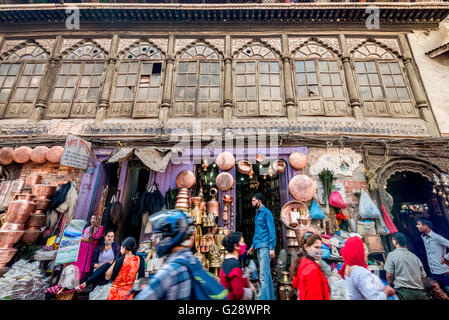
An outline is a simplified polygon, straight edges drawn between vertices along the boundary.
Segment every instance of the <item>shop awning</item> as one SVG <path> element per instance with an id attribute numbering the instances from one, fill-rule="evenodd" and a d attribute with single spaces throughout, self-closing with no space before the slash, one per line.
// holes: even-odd
<path id="1" fill-rule="evenodd" d="M 150 169 L 157 172 L 165 172 L 166 168 L 171 157 L 171 149 L 165 148 L 154 148 L 148 147 L 136 148 L 124 147 L 119 150 L 111 156 L 111 158 L 106 162 L 111 163 L 125 161 L 130 159 L 134 155 L 138 158 Z"/>

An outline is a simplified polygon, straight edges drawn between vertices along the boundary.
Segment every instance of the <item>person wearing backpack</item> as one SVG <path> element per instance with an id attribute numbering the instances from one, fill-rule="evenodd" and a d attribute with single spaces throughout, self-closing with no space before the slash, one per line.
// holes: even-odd
<path id="1" fill-rule="evenodd" d="M 164 264 L 151 279 L 147 287 L 135 296 L 134 300 L 226 300 L 228 292 L 214 277 L 203 268 L 200 261 L 193 255 L 192 248 L 194 243 L 195 231 L 193 219 L 180 210 L 175 209 L 171 210 L 167 210 L 156 213 L 150 218 L 155 233 L 161 234 L 161 238 L 155 249 L 158 256 L 167 258 Z"/>

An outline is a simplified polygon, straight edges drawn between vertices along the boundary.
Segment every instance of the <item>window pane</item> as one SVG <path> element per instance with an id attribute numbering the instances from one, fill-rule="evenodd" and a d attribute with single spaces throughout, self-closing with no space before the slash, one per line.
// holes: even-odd
<path id="1" fill-rule="evenodd" d="M 22 76 L 19 82 L 19 86 L 22 87 L 27 87 L 29 84 L 30 78 L 32 77 L 28 76 Z"/>
<path id="2" fill-rule="evenodd" d="M 63 95 L 63 99 L 61 100 L 65 101 L 69 101 L 72 100 L 73 96 L 74 90 L 73 88 L 66 88 Z"/>
<path id="3" fill-rule="evenodd" d="M 8 74 L 13 75 L 17 75 L 18 71 L 19 71 L 20 65 L 18 64 L 12 64 L 10 70 Z"/>
<path id="4" fill-rule="evenodd" d="M 200 85 L 203 86 L 209 85 L 209 77 L 205 75 L 200 75 Z"/>
<path id="5" fill-rule="evenodd" d="M 242 99 L 246 98 L 246 92 L 245 87 L 237 87 L 236 90 L 236 97 L 240 99 Z"/>
<path id="6" fill-rule="evenodd" d="M 29 89 L 25 97 L 26 100 L 28 101 L 32 101 L 36 98 L 37 94 L 37 90 L 39 89 L 35 88 L 32 88 L 30 89 Z"/>
<path id="7" fill-rule="evenodd" d="M 305 71 L 304 62 L 305 61 L 296 61 L 295 64 L 295 68 L 297 72 L 303 72 Z"/>
<path id="8" fill-rule="evenodd" d="M 218 100 L 219 98 L 219 88 L 217 87 L 214 87 L 210 88 L 210 99 L 214 100 Z"/>
<path id="9" fill-rule="evenodd" d="M 150 90 L 150 97 L 149 95 L 150 100 L 158 100 L 159 96 L 159 88 L 152 88 L 148 89 Z"/>
<path id="10" fill-rule="evenodd" d="M 209 95 L 209 88 L 200 88 L 200 99 L 208 99 Z"/>
<path id="11" fill-rule="evenodd" d="M 0 92 L 0 100 L 4 101 L 7 100 L 8 97 L 10 92 L 10 89 L 2 89 Z"/>
<path id="12" fill-rule="evenodd" d="M 299 85 L 306 84 L 306 78 L 304 73 L 300 73 L 302 74 L 298 74 L 296 75 L 297 79 L 297 84 Z"/>
<path id="13" fill-rule="evenodd" d="M 9 68 L 9 64 L 1 64 L 0 67 L 0 75 L 6 75 Z"/>
<path id="14" fill-rule="evenodd" d="M 261 86 L 260 89 L 260 98 L 265 99 L 270 98 L 270 87 L 266 86 Z"/>
<path id="15" fill-rule="evenodd" d="M 187 66 L 187 72 L 190 73 L 196 73 L 196 62 L 189 62 Z"/>
<path id="16" fill-rule="evenodd" d="M 389 71 L 388 63 L 379 63 L 379 67 L 382 74 L 391 74 L 390 69 Z"/>
<path id="17" fill-rule="evenodd" d="M 187 77 L 187 85 L 196 85 L 196 74 L 188 74 Z"/>
<path id="18" fill-rule="evenodd" d="M 386 92 L 388 100 L 389 99 L 398 99 L 398 95 L 397 97 L 396 90 L 393 88 L 386 88 Z"/>
<path id="19" fill-rule="evenodd" d="M 364 99 L 368 99 L 372 98 L 370 87 L 368 87 L 364 86 L 366 87 L 361 87 L 362 96 Z"/>
<path id="20" fill-rule="evenodd" d="M 303 98 L 308 97 L 308 91 L 306 86 L 298 86 L 297 89 L 297 93 L 299 97 Z"/>
<path id="21" fill-rule="evenodd" d="M 124 98 L 127 99 L 133 99 L 134 96 L 133 87 L 125 87 L 124 90 L 125 94 L 124 92 Z"/>
<path id="22" fill-rule="evenodd" d="M 376 85 L 380 84 L 379 79 L 377 74 L 371 74 L 367 75 L 369 76 L 369 81 L 371 85 Z"/>
<path id="23" fill-rule="evenodd" d="M 368 73 L 377 73 L 376 66 L 375 68 L 375 63 L 373 62 L 366 62 L 366 68 Z"/>
<path id="24" fill-rule="evenodd" d="M 365 66 L 363 62 L 355 62 L 355 66 L 357 73 L 366 73 L 366 71 Z"/>
<path id="25" fill-rule="evenodd" d="M 334 86 L 333 89 L 334 93 L 334 97 L 337 98 L 344 98 L 343 90 L 341 86 Z"/>
<path id="26" fill-rule="evenodd" d="M 245 84 L 245 76 L 243 75 L 237 75 L 236 78 L 236 86 L 244 86 Z"/>
<path id="27" fill-rule="evenodd" d="M 85 88 L 80 88 L 77 93 L 76 96 L 76 101 L 85 101 L 85 100 L 87 96 L 87 90 L 89 89 Z M 66 100 L 66 97 L 64 97 L 64 100 Z"/>
<path id="28" fill-rule="evenodd" d="M 236 72 L 237 70 L 237 74 L 241 74 L 245 73 L 245 64 L 243 63 L 237 63 L 236 68 L 237 68 Z"/>
<path id="29" fill-rule="evenodd" d="M 337 62 L 333 61 L 331 62 L 329 62 L 329 67 L 331 72 L 337 72 L 339 71 Z"/>
<path id="30" fill-rule="evenodd" d="M 126 85 L 126 81 L 127 77 L 126 75 L 118 75 L 117 80 L 117 86 L 124 86 Z"/>
<path id="31" fill-rule="evenodd" d="M 279 85 L 280 83 L 279 75 L 277 74 L 272 74 L 270 78 L 271 78 L 271 84 L 274 85 Z"/>
<path id="32" fill-rule="evenodd" d="M 247 98 L 250 99 L 256 99 L 256 87 L 248 87 L 247 90 Z"/>
<path id="33" fill-rule="evenodd" d="M 400 87 L 402 88 L 397 88 L 397 91 L 400 99 L 408 99 L 410 98 L 407 90 L 405 89 L 407 88 Z"/>
<path id="34" fill-rule="evenodd" d="M 220 75 L 211 75 L 210 78 L 210 84 L 215 86 L 219 86 L 220 85 L 219 76 Z"/>
<path id="35" fill-rule="evenodd" d="M 360 85 L 367 85 L 369 84 L 368 80 L 368 76 L 365 74 L 359 74 L 358 77 Z"/>
<path id="36" fill-rule="evenodd" d="M 310 96 L 319 96 L 320 94 L 318 88 L 318 86 L 309 86 L 309 90 Z"/>
<path id="37" fill-rule="evenodd" d="M 96 87 L 100 87 L 101 81 L 101 76 L 94 76 L 92 79 L 91 86 Z M 134 76 L 129 76 L 128 79 L 128 85 L 134 85 L 135 83 L 135 78 Z M 134 79 L 132 78 L 134 77 Z"/>
<path id="38" fill-rule="evenodd" d="M 339 85 L 341 84 L 341 80 L 340 75 L 339 73 L 334 73 L 332 74 L 331 75 L 332 84 L 334 85 Z"/>
<path id="39" fill-rule="evenodd" d="M 393 80 L 392 76 L 388 75 L 384 75 L 383 77 L 383 81 L 385 86 L 393 86 L 394 84 L 393 85 Z"/>
<path id="40" fill-rule="evenodd" d="M 311 71 L 315 71 L 315 65 L 314 61 L 306 61 L 306 71 L 310 72 Z"/>
<path id="41" fill-rule="evenodd" d="M 270 72 L 273 73 L 279 73 L 279 66 L 277 62 L 271 62 L 270 65 Z"/>
<path id="42" fill-rule="evenodd" d="M 209 72 L 209 63 L 200 63 L 200 73 L 204 74 L 208 74 Z"/>
<path id="43" fill-rule="evenodd" d="M 331 84 L 331 80 L 329 74 L 320 74 L 321 82 L 324 85 L 329 85 Z"/>
<path id="44" fill-rule="evenodd" d="M 38 87 L 41 79 L 41 76 L 33 76 L 31 80 L 30 86 L 33 87 Z"/>
<path id="45" fill-rule="evenodd" d="M 196 88 L 194 87 L 190 87 L 186 88 L 186 98 L 189 99 L 195 99 L 196 97 Z"/>
<path id="46" fill-rule="evenodd" d="M 405 85 L 402 75 L 393 75 L 393 79 L 396 86 L 405 86 Z"/>
<path id="47" fill-rule="evenodd" d="M 323 92 L 323 96 L 326 97 L 333 97 L 332 87 L 330 86 L 323 86 L 322 88 Z"/>
<path id="48" fill-rule="evenodd" d="M 374 86 L 372 87 L 373 97 L 376 98 L 382 98 L 384 97 L 380 86 Z"/>
<path id="49" fill-rule="evenodd" d="M 73 74 L 77 74 L 79 73 L 81 68 L 81 64 L 74 63 L 76 64 L 71 64 L 70 67 L 70 71 L 67 73 Z"/>
<path id="50" fill-rule="evenodd" d="M 13 95 L 13 100 L 24 100 L 25 95 L 26 91 L 26 89 L 22 88 L 18 88 L 15 92 L 14 97 Z"/>
<path id="51" fill-rule="evenodd" d="M 261 62 L 260 65 L 260 72 L 263 73 L 269 73 L 268 67 L 268 63 L 266 62 Z"/>
<path id="52" fill-rule="evenodd" d="M 308 84 L 317 84 L 317 77 L 315 73 L 308 73 L 307 76 Z"/>
<path id="53" fill-rule="evenodd" d="M 179 73 L 185 73 L 187 69 L 187 63 L 183 62 L 182 62 L 180 63 L 179 64 Z"/>
<path id="54" fill-rule="evenodd" d="M 276 86 L 275 87 L 271 87 L 271 98 L 275 99 L 279 99 L 281 98 L 280 93 L 280 87 Z"/>
<path id="55" fill-rule="evenodd" d="M 128 69 L 129 64 L 127 63 L 123 62 L 119 64 L 118 72 L 121 73 L 125 73 L 129 70 Z"/>
<path id="56" fill-rule="evenodd" d="M 401 69 L 400 71 L 399 63 L 390 63 L 390 69 L 393 74 L 401 74 Z"/>
<path id="57" fill-rule="evenodd" d="M 3 87 L 9 88 L 12 87 L 13 84 L 16 77 L 14 76 L 8 76 L 8 78 L 7 76 L 3 85 Z"/>
<path id="58" fill-rule="evenodd" d="M 142 63 L 141 70 L 141 74 L 149 75 L 152 74 L 152 64 L 148 63 L 144 63 L 143 65 Z"/>
<path id="59" fill-rule="evenodd" d="M 118 87 L 115 89 L 114 98 L 119 100 L 123 99 L 124 95 L 124 88 L 122 87 Z M 60 90 L 58 87 L 55 91 L 55 95 L 56 94 L 56 90 Z M 61 88 L 61 92 L 62 94 L 62 90 Z M 55 100 L 55 97 L 54 98 Z"/>
<path id="60" fill-rule="evenodd" d="M 210 66 L 210 73 L 215 74 L 219 74 L 220 72 L 220 64 L 218 63 L 211 63 Z"/>
<path id="61" fill-rule="evenodd" d="M 179 99 L 183 99 L 185 96 L 185 88 L 183 87 L 176 87 L 175 94 L 175 98 Z"/>
<path id="62" fill-rule="evenodd" d="M 23 74 L 28 75 L 29 75 L 33 74 L 34 68 L 35 65 L 33 64 L 27 63 L 25 66 L 25 68 Z"/>
<path id="63" fill-rule="evenodd" d="M 83 87 L 88 87 L 90 83 L 90 76 L 83 76 L 81 79 L 80 86 Z"/>
<path id="64" fill-rule="evenodd" d="M 322 72 L 327 72 L 329 70 L 328 67 L 328 63 L 325 61 L 319 61 L 319 70 Z"/>
<path id="65" fill-rule="evenodd" d="M 256 85 L 256 75 L 254 74 L 252 75 L 247 75 L 246 78 L 246 85 L 252 86 Z"/>
<path id="66" fill-rule="evenodd" d="M 263 85 L 269 85 L 269 78 L 267 74 L 262 74 L 260 77 L 260 84 Z"/>
<path id="67" fill-rule="evenodd" d="M 137 98 L 139 101 L 143 101 L 147 100 L 149 88 L 139 88 L 138 91 Z"/>
<path id="68" fill-rule="evenodd" d="M 180 75 L 182 74 L 178 75 L 177 84 L 178 86 L 182 86 L 186 85 L 186 75 Z"/>
<path id="69" fill-rule="evenodd" d="M 255 64 L 254 62 L 250 62 L 246 64 L 246 73 L 255 73 Z"/>
<path id="70" fill-rule="evenodd" d="M 150 85 L 153 86 L 158 86 L 160 85 L 160 81 L 161 77 L 160 74 L 155 74 L 150 77 Z"/>

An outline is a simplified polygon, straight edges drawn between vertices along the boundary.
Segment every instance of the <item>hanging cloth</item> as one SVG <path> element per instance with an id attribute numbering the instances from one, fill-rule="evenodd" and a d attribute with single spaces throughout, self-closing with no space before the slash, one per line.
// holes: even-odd
<path id="1" fill-rule="evenodd" d="M 381 207 L 383 215 L 384 222 L 389 231 L 389 234 L 392 234 L 398 232 L 398 231 L 393 222 L 390 216 L 387 212 L 383 204 L 382 203 Z"/>

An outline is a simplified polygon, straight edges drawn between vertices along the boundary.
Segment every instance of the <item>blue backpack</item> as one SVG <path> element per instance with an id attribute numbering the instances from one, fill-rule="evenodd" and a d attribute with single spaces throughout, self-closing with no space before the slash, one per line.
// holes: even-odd
<path id="1" fill-rule="evenodd" d="M 215 278 L 212 274 L 208 272 L 204 269 L 198 260 L 194 265 L 182 259 L 177 259 L 172 262 L 186 267 L 189 271 L 192 276 L 192 294 L 191 296 L 192 300 L 227 300 L 228 290 L 223 287 Z"/>

